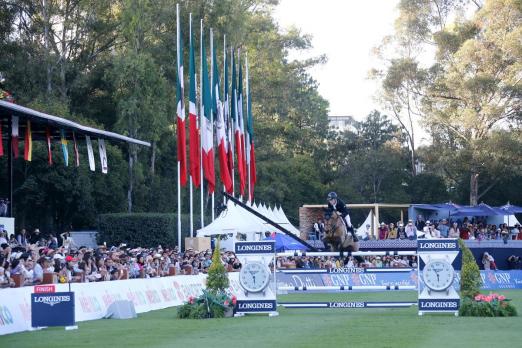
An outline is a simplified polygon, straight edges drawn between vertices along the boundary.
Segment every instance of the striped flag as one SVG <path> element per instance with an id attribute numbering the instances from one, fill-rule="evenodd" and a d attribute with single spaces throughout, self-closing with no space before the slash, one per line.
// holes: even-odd
<path id="1" fill-rule="evenodd" d="M 242 164 L 243 180 L 240 184 L 241 195 L 245 194 L 246 183 L 247 179 L 246 157 L 245 134 L 244 126 L 243 103 L 243 84 L 242 71 L 241 60 L 239 56 L 239 76 L 238 99 L 238 116 L 240 137 L 240 141 L 242 149 L 242 160 L 241 158 Z"/>
<path id="2" fill-rule="evenodd" d="M 195 70 L 194 39 L 192 29 L 192 22 L 190 28 L 189 70 L 189 137 L 190 173 L 192 182 L 197 189 L 200 185 L 200 145 L 199 138 L 200 136 L 198 126 L 198 118 L 196 104 L 196 74 Z"/>
<path id="3" fill-rule="evenodd" d="M 74 132 L 72 133 L 73 137 L 74 147 L 75 157 L 75 161 L 76 167 L 79 167 L 80 164 L 79 159 L 79 155 L 77 143 L 75 136 L 75 134 Z"/>
<path id="4" fill-rule="evenodd" d="M 238 105 L 238 96 L 237 81 L 235 61 L 235 55 L 232 55 L 232 94 L 231 115 L 233 119 L 234 129 L 234 136 L 236 153 L 237 161 L 238 174 L 240 183 L 240 194 L 244 196 L 245 180 L 245 174 L 243 170 L 244 167 L 243 162 L 243 150 L 241 142 L 241 133 L 239 120 Z"/>
<path id="5" fill-rule="evenodd" d="M 52 138 L 49 127 L 46 127 L 46 136 L 48 155 L 48 161 L 49 165 L 51 165 L 53 164 L 52 157 L 52 150 L 51 146 L 52 142 Z"/>
<path id="6" fill-rule="evenodd" d="M 95 171 L 95 162 L 93 149 L 91 140 L 89 136 L 86 136 L 86 141 L 88 156 L 89 163 L 89 167 L 91 171 Z"/>
<path id="7" fill-rule="evenodd" d="M 202 158 L 204 175 L 208 185 L 208 193 L 212 194 L 215 189 L 214 151 L 213 148 L 213 127 L 211 121 L 211 92 L 206 54 L 206 52 L 202 29 L 201 34 L 201 41 L 203 44 L 201 45 L 202 69 L 202 77 L 203 81 L 202 92 L 203 105 L 201 117 L 202 147 Z"/>
<path id="8" fill-rule="evenodd" d="M 213 79 L 212 110 L 215 117 L 216 123 L 218 150 L 218 154 L 220 166 L 220 172 L 221 180 L 227 193 L 232 193 L 232 182 L 228 166 L 226 131 L 223 113 L 223 104 L 220 98 L 219 71 L 217 61 L 216 48 L 213 46 Z"/>
<path id="9" fill-rule="evenodd" d="M 24 143 L 24 160 L 28 161 L 32 161 L 32 140 L 31 121 L 27 119 L 27 124 L 26 129 Z"/>
<path id="10" fill-rule="evenodd" d="M 253 117 L 252 114 L 251 98 L 249 78 L 248 59 L 246 62 L 246 82 L 247 104 L 247 140 L 246 144 L 247 148 L 246 155 L 247 153 L 247 163 L 249 170 L 249 200 L 253 202 L 254 194 L 254 187 L 257 179 L 256 174 L 255 152 L 254 145 Z"/>
<path id="11" fill-rule="evenodd" d="M 107 156 L 106 153 L 106 147 L 105 143 L 103 139 L 98 139 L 99 151 L 100 159 L 101 163 L 102 173 L 107 174 L 108 170 Z"/>
<path id="12" fill-rule="evenodd" d="M 177 15 L 177 31 L 178 29 L 177 38 L 177 86 L 176 90 L 177 106 L 177 158 L 180 164 L 180 178 L 179 178 L 181 186 L 185 186 L 187 183 L 187 178 L 186 137 L 185 114 L 184 100 L 183 61 L 182 35 L 180 21 L 180 17 Z"/>
<path id="13" fill-rule="evenodd" d="M 224 109 L 224 119 L 226 132 L 227 142 L 226 140 L 227 145 L 226 147 L 228 162 L 228 169 L 233 182 L 233 161 L 232 138 L 232 134 L 230 121 L 230 111 L 229 107 L 230 99 L 228 86 L 229 76 L 229 71 L 228 56 L 225 42 L 224 47 Z"/>
<path id="14" fill-rule="evenodd" d="M 68 166 L 69 161 L 68 150 L 68 146 L 67 148 L 68 143 L 66 139 L 64 130 L 62 129 L 60 130 L 61 136 L 61 142 L 62 150 L 64 158 L 64 162 L 65 166 Z"/>
<path id="15" fill-rule="evenodd" d="M 14 157 L 14 158 L 18 158 L 19 152 L 18 146 L 19 142 L 19 120 L 18 116 L 12 116 L 12 120 L 11 124 L 12 128 L 11 137 L 12 137 L 11 141 L 12 145 L 12 150 Z"/>

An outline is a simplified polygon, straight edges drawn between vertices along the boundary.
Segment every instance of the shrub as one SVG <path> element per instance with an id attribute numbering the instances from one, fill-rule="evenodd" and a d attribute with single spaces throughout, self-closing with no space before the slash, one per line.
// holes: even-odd
<path id="1" fill-rule="evenodd" d="M 214 252 L 212 258 L 212 263 L 208 270 L 207 283 L 207 290 L 215 294 L 220 294 L 224 293 L 229 286 L 229 280 L 228 275 L 224 266 L 221 261 L 220 249 L 219 240 L 215 247 Z"/>
<path id="2" fill-rule="evenodd" d="M 482 281 L 479 268 L 473 255 L 469 249 L 462 240 L 459 240 L 459 244 L 462 251 L 462 264 L 460 285 L 461 287 L 461 298 L 467 298 L 472 299 L 478 294 L 479 294 L 482 283 Z"/>
<path id="3" fill-rule="evenodd" d="M 130 246 L 135 247 L 139 246 L 146 247 L 155 247 L 159 245 L 171 247 L 177 244 L 177 216 L 174 214 L 150 213 L 138 213 L 134 214 L 120 213 L 115 214 L 105 214 L 99 215 L 97 221 L 98 233 L 97 238 L 99 244 L 105 242 L 109 245 L 118 245 L 121 243 L 125 243 Z M 182 226 L 188 226 L 188 218 L 182 215 Z"/>

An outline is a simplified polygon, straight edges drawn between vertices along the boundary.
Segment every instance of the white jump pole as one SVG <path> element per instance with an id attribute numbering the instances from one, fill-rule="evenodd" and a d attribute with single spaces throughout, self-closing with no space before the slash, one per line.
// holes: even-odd
<path id="1" fill-rule="evenodd" d="M 390 286 L 308 286 L 288 286 L 278 287 L 277 290 L 286 291 L 333 291 L 331 290 L 340 291 L 352 291 L 383 290 L 417 290 L 417 286 L 403 286 L 394 285 Z"/>

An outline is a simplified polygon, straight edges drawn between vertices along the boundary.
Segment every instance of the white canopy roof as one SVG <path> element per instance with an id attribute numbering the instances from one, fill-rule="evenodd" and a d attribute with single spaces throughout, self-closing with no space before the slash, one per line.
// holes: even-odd
<path id="1" fill-rule="evenodd" d="M 274 232 L 281 233 L 283 232 L 253 214 L 235 204 L 230 199 L 227 204 L 227 209 L 220 214 L 212 223 L 197 231 L 197 237 L 221 234 L 236 233 L 238 232 L 247 234 L 247 240 L 252 240 L 255 233 L 262 232 Z M 284 228 L 293 233 L 299 236 L 300 231 L 291 224 L 281 208 L 275 210 L 262 205 L 245 203 L 250 207 L 271 220 L 279 224 Z"/>

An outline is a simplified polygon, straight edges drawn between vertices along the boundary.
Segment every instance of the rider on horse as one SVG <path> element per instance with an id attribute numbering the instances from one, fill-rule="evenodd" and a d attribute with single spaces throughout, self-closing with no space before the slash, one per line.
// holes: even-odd
<path id="1" fill-rule="evenodd" d="M 347 206 L 342 200 L 338 198 L 337 194 L 334 192 L 330 192 L 327 197 L 328 205 L 328 211 L 332 213 L 334 212 L 338 213 L 343 217 L 343 221 L 346 227 L 346 230 L 350 232 L 355 242 L 359 241 L 358 240 L 353 228 Z"/>

